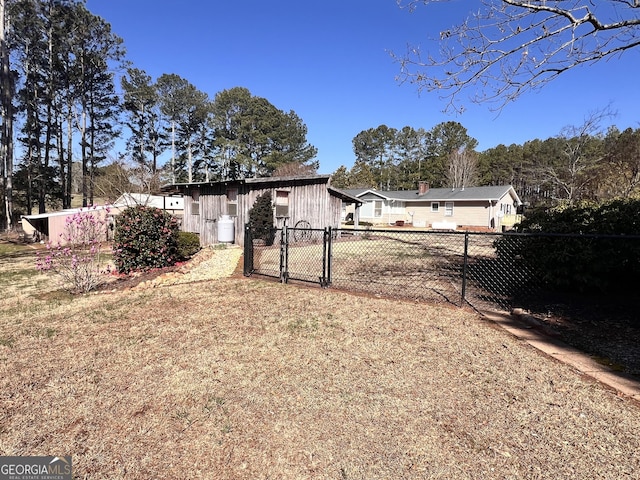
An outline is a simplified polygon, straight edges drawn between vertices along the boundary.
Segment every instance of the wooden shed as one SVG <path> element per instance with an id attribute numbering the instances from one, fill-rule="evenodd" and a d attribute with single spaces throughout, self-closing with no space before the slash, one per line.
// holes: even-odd
<path id="1" fill-rule="evenodd" d="M 215 182 L 207 182 L 170 185 L 163 188 L 164 191 L 177 191 L 183 194 L 184 202 L 184 214 L 181 230 L 200 234 L 200 244 L 204 246 L 218 243 L 219 224 L 225 214 L 233 221 L 234 231 L 234 242 L 239 245 L 244 245 L 244 227 L 249 218 L 249 212 L 259 195 L 270 191 L 273 201 L 274 225 L 279 228 L 285 226 L 294 227 L 302 222 L 312 228 L 339 227 L 343 209 L 343 203 L 361 203 L 358 199 L 330 186 L 330 175 L 311 175 L 313 176 L 252 178 Z"/>

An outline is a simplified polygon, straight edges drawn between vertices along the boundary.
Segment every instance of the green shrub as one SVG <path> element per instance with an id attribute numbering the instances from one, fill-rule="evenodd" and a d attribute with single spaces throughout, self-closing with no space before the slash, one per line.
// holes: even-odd
<path id="1" fill-rule="evenodd" d="M 517 226 L 517 230 L 523 232 L 568 233 L 583 234 L 640 235 L 640 200 L 614 200 L 604 203 L 598 204 L 586 202 L 573 207 L 567 206 L 561 206 L 549 209 L 538 209 L 528 212 L 523 221 Z"/>
<path id="2" fill-rule="evenodd" d="M 161 268 L 173 265 L 179 259 L 178 250 L 178 225 L 176 219 L 165 211 L 155 208 L 143 206 L 129 207 L 118 216 L 114 236 L 114 262 L 119 273 L 127 273 L 137 270 L 148 270 L 154 268 Z"/>
<path id="3" fill-rule="evenodd" d="M 252 207 L 249 211 L 249 226 L 252 239 L 263 239 L 266 245 L 272 245 L 274 241 L 275 235 L 272 200 L 271 193 L 268 191 L 257 197 Z"/>
<path id="4" fill-rule="evenodd" d="M 188 232 L 180 231 L 178 234 L 178 242 L 177 246 L 178 250 L 178 255 L 181 260 L 186 260 L 190 258 L 197 253 L 200 249 L 200 240 L 198 234 L 192 232 Z"/>
<path id="5" fill-rule="evenodd" d="M 573 207 L 565 206 L 529 212 L 521 224 L 516 227 L 519 232 L 538 234 L 528 237 L 503 237 L 496 242 L 497 253 L 503 260 L 511 256 L 523 262 L 533 271 L 538 272 L 538 278 L 551 287 L 563 290 L 586 292 L 622 292 L 630 289 L 633 284 L 629 279 L 636 279 L 640 271 L 640 239 L 624 238 L 624 235 L 640 235 L 640 200 L 616 200 L 601 204 L 586 203 Z M 593 237 L 584 235 L 612 235 L 616 237 Z M 576 236 L 553 236 L 544 234 L 571 234 Z"/>

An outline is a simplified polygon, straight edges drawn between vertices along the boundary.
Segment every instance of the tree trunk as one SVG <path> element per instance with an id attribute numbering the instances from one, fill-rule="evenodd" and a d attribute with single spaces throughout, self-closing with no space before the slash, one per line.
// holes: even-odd
<path id="1" fill-rule="evenodd" d="M 72 152 L 73 144 L 73 107 L 70 94 L 68 94 L 67 131 L 67 149 L 66 154 L 67 158 L 66 162 L 67 168 L 67 189 L 65 193 L 67 208 L 71 208 L 73 188 L 73 156 Z"/>
<path id="2" fill-rule="evenodd" d="M 63 209 L 67 209 L 70 208 L 70 204 L 68 202 L 67 192 L 69 188 L 68 182 L 67 171 L 67 166 L 65 160 L 64 141 L 62 133 L 63 131 L 63 124 L 62 117 L 59 117 L 57 124 L 57 130 L 58 134 L 57 141 L 58 159 L 60 167 L 60 175 L 62 190 L 62 195 Z"/>
<path id="3" fill-rule="evenodd" d="M 46 106 L 45 133 L 44 156 L 44 176 L 41 180 L 44 186 L 46 182 L 46 177 L 49 173 L 49 168 L 51 156 L 51 147 L 52 133 L 55 124 L 54 119 L 53 107 L 54 91 L 54 78 L 53 55 L 53 36 L 52 25 L 48 30 L 48 54 L 47 58 L 48 64 L 48 75 L 47 90 L 45 96 Z M 52 6 L 50 3 L 49 8 L 49 16 L 52 16 Z M 43 203 L 46 198 L 43 194 Z M 46 191 L 46 186 L 41 189 Z"/>
<path id="4" fill-rule="evenodd" d="M 27 167 L 27 181 L 26 204 L 27 214 L 31 215 L 33 211 L 33 180 L 31 160 L 32 151 L 32 147 L 30 145 L 27 153 L 27 157 L 29 160 Z"/>
<path id="5" fill-rule="evenodd" d="M 191 183 L 193 182 L 192 160 L 192 151 L 191 140 L 189 137 L 188 144 L 188 174 L 188 182 Z"/>
<path id="6" fill-rule="evenodd" d="M 86 108 L 83 101 L 81 116 L 81 146 L 82 168 L 82 206 L 87 208 L 88 204 L 88 198 L 89 192 L 88 190 L 89 174 L 87 162 L 87 150 L 86 127 Z"/>
<path id="7" fill-rule="evenodd" d="M 6 218 L 6 230 L 11 231 L 13 227 L 12 221 L 13 211 L 13 194 L 12 187 L 13 165 L 13 109 L 12 100 L 13 92 L 9 60 L 9 54 L 5 37 L 5 0 L 0 0 L 0 58 L 1 65 L 0 72 L 1 78 L 0 85 L 1 91 L 2 125 L 1 140 L 2 166 L 4 193 L 4 211 Z"/>
<path id="8" fill-rule="evenodd" d="M 171 163 L 171 172 L 172 184 L 176 184 L 175 167 L 175 122 L 173 119 L 171 122 L 172 150 Z"/>

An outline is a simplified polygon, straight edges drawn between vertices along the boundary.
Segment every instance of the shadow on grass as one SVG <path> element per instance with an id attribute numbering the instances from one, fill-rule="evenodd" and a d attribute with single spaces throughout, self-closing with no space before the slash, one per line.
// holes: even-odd
<path id="1" fill-rule="evenodd" d="M 640 377 L 640 320 L 637 313 L 640 302 L 632 290 L 615 294 L 572 292 L 570 288 L 562 290 L 548 287 L 541 279 L 541 275 L 532 268 L 524 268 L 515 260 L 507 261 L 497 258 L 475 257 L 469 261 L 467 268 L 468 281 L 466 299 L 474 307 L 484 309 L 492 307 L 507 311 L 519 307 L 529 312 L 557 334 L 566 343 L 585 352 L 601 363 Z"/>

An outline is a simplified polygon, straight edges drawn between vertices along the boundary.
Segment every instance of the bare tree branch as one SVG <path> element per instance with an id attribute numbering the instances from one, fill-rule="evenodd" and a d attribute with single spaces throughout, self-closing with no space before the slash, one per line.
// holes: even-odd
<path id="1" fill-rule="evenodd" d="M 474 185 L 477 177 L 478 160 L 478 156 L 476 152 L 464 149 L 459 149 L 450 153 L 448 157 L 449 165 L 449 169 L 447 177 L 447 181 L 452 188 L 459 188 L 463 189 Z"/>
<path id="2" fill-rule="evenodd" d="M 527 91 L 540 88 L 570 69 L 619 55 L 640 45 L 640 0 L 602 0 L 598 2 L 582 0 L 482 0 L 482 6 L 477 12 L 473 12 L 460 24 L 440 33 L 433 43 L 437 44 L 437 52 L 410 46 L 403 56 L 392 55 L 402 68 L 397 80 L 414 84 L 421 90 L 442 92 L 442 97 L 450 100 L 446 110 L 464 110 L 460 98 L 463 92 L 471 91 L 470 100 L 476 103 L 490 102 L 501 108 Z M 397 0 L 399 5 L 412 11 L 421 4 L 443 3 L 451 0 Z"/>
<path id="3" fill-rule="evenodd" d="M 612 108 L 608 107 L 591 112 L 580 126 L 566 126 L 559 135 L 564 144 L 561 155 L 556 165 L 550 164 L 545 166 L 542 173 L 548 183 L 553 186 L 557 193 L 556 199 L 572 204 L 583 197 L 587 190 L 588 185 L 595 180 L 599 172 L 598 167 L 605 155 L 601 150 L 602 143 L 593 141 L 599 137 L 603 137 L 603 121 L 616 115 Z"/>

